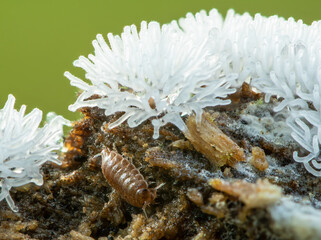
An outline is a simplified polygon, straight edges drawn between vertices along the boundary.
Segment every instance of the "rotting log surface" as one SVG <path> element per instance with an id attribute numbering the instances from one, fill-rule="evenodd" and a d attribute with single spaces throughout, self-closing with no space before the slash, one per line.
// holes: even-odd
<path id="1" fill-rule="evenodd" d="M 266 104 L 261 101 L 262 96 L 252 93 L 249 88 L 243 87 L 238 93 L 232 96 L 232 105 L 206 109 L 207 123 L 219 133 L 231 140 L 242 161 L 223 157 L 232 155 L 229 149 L 219 149 L 222 155 L 218 164 L 214 164 L 206 151 L 195 146 L 195 142 L 191 144 L 180 131 L 170 124 L 160 129 L 160 139 L 152 139 L 153 129 L 149 121 L 132 130 L 125 124 L 108 131 L 108 124 L 116 120 L 122 113 L 106 118 L 101 110 L 94 108 L 82 108 L 84 117 L 76 123 L 66 141 L 67 152 L 61 158 L 64 164 L 60 167 L 47 164 L 42 168 L 45 184 L 40 187 L 32 185 L 12 189 L 11 194 L 19 209 L 19 213 L 15 214 L 10 211 L 5 202 L 1 202 L 0 221 L 0 239 L 57 239 L 62 240 L 79 239 L 88 240 L 97 239 L 101 240 L 112 239 L 292 239 L 296 237 L 287 232 L 283 234 L 274 229 L 268 208 L 282 195 L 295 196 L 298 202 L 308 199 L 311 206 L 317 208 L 320 204 L 321 181 L 307 173 L 301 164 L 295 164 L 291 158 L 291 152 L 299 147 L 287 136 L 267 138 L 264 134 L 254 136 L 246 130 L 250 125 L 240 116 L 250 116 L 258 121 L 258 127 L 262 117 L 274 118 L 272 109 L 275 103 Z M 93 157 L 107 147 L 130 159 L 148 181 L 151 188 L 166 183 L 157 192 L 155 203 L 146 208 L 147 219 L 141 209 L 132 206 L 122 199 L 108 184 L 102 174 L 99 159 Z M 210 143 L 212 149 L 214 139 L 202 138 Z M 274 198 L 267 198 L 268 193 L 273 193 Z M 257 164 L 250 163 L 254 156 Z M 263 150 L 257 154 L 256 147 Z M 264 199 L 264 204 L 256 202 Z M 267 129 L 261 129 L 267 134 Z M 255 152 L 252 157 L 252 148 Z"/>

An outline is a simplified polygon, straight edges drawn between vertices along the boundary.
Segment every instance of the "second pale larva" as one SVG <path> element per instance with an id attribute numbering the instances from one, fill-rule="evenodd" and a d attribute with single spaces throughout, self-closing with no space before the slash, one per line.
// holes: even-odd
<path id="1" fill-rule="evenodd" d="M 148 205 L 153 202 L 156 197 L 156 188 L 149 188 L 147 183 L 144 178 L 139 171 L 129 160 L 125 158 L 117 152 L 107 149 L 102 151 L 101 155 L 102 157 L 102 171 L 104 176 L 108 182 L 119 194 L 122 198 L 132 205 L 136 207 L 144 208 Z"/>

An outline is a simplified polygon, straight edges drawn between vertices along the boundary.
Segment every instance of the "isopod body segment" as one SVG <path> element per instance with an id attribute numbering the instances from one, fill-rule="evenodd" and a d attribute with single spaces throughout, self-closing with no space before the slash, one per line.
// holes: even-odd
<path id="1" fill-rule="evenodd" d="M 142 175 L 136 167 L 127 159 L 117 152 L 107 149 L 102 151 L 101 155 L 102 157 L 102 170 L 103 174 L 107 181 L 119 194 L 122 198 L 132 205 L 136 207 L 144 208 L 148 205 L 153 202 L 156 197 L 156 188 L 149 188 L 147 183 Z"/>

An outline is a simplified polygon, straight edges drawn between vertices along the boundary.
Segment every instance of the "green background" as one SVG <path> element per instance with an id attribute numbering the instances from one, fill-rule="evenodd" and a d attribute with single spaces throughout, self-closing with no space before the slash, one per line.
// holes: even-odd
<path id="1" fill-rule="evenodd" d="M 287 18 L 292 16 L 296 19 L 303 19 L 305 23 L 309 24 L 314 20 L 321 19 L 321 1 L 315 0 L 296 1 L 282 0 L 184 0 L 160 0 L 156 1 L 150 0 L 122 1 L 116 0 L 0 0 L 0 108 L 2 108 L 7 99 L 8 94 L 13 93 L 17 100 L 16 109 L 22 104 L 27 104 L 29 111 L 36 106 L 45 112 L 53 111 L 73 120 L 77 119 L 79 115 L 68 111 L 67 107 L 76 100 L 76 88 L 70 86 L 69 81 L 62 74 L 67 70 L 78 76 L 83 77 L 83 72 L 73 67 L 71 63 L 81 55 L 87 55 L 93 51 L 91 44 L 97 33 L 105 35 L 109 32 L 120 34 L 125 25 L 138 24 L 143 20 L 149 21 L 154 20 L 164 23 L 185 16 L 187 12 L 195 13 L 202 9 L 209 10 L 216 7 L 224 16 L 229 8 L 233 8 L 239 13 L 249 12 L 251 14 L 259 13 L 268 16 L 276 14 Z"/>

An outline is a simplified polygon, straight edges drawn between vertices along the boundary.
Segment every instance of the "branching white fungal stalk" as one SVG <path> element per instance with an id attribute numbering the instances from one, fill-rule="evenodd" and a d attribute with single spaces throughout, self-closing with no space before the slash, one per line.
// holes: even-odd
<path id="1" fill-rule="evenodd" d="M 304 163 L 304 165 L 309 172 L 316 176 L 321 176 L 321 158 L 320 154 L 321 134 L 321 100 L 320 102 L 321 90 L 321 22 L 315 22 L 310 26 L 305 25 L 300 21 L 296 22 L 291 18 L 287 21 L 281 18 L 274 17 L 266 18 L 257 15 L 253 21 L 257 23 L 255 27 L 257 34 L 262 36 L 260 42 L 265 42 L 256 48 L 262 53 L 255 56 L 256 75 L 253 75 L 252 85 L 266 93 L 266 101 L 269 101 L 270 96 L 275 95 L 282 98 L 281 103 L 273 110 L 280 111 L 285 107 L 289 108 L 291 114 L 286 123 L 293 129 L 292 137 L 305 149 L 310 153 L 304 157 L 299 157 L 296 151 L 293 156 L 295 161 Z"/>
<path id="2" fill-rule="evenodd" d="M 62 163 L 58 159 L 55 151 L 61 149 L 62 145 L 61 138 L 63 134 L 63 125 L 68 125 L 69 121 L 60 116 L 54 116 L 43 128 L 38 128 L 42 118 L 42 111 L 36 108 L 32 110 L 29 114 L 25 115 L 26 106 L 22 105 L 19 111 L 14 108 L 15 98 L 10 94 L 6 103 L 3 109 L 0 109 L 0 185 L 1 189 L 0 198 L 1 202 L 4 198 L 12 210 L 16 212 L 18 209 L 15 205 L 11 197 L 9 192 L 12 187 L 17 187 L 32 182 L 38 185 L 43 185 L 43 178 L 39 171 L 41 166 L 46 162 L 50 161 L 60 165 Z"/>
<path id="3" fill-rule="evenodd" d="M 99 34 L 94 42 L 95 54 L 87 58 L 81 57 L 73 64 L 87 71 L 86 78 L 90 80 L 91 85 L 68 73 L 64 74 L 71 80 L 71 84 L 83 90 L 75 103 L 69 107 L 73 111 L 84 106 L 97 106 L 105 110 L 106 115 L 124 111 L 124 115 L 110 126 L 112 128 L 127 120 L 130 127 L 135 127 L 151 117 L 154 128 L 154 137 L 157 138 L 159 127 L 170 121 L 183 131 L 187 129 L 180 116 L 195 112 L 199 119 L 203 107 L 229 104 L 228 100 L 221 99 L 231 93 L 245 81 L 249 81 L 252 86 L 266 94 L 265 101 L 269 101 L 271 96 L 280 97 L 280 102 L 274 111 L 280 111 L 284 108 L 288 108 L 290 113 L 287 123 L 293 131 L 292 136 L 309 154 L 301 158 L 302 153 L 295 152 L 293 156 L 294 160 L 303 163 L 308 171 L 316 176 L 321 176 L 321 67 L 321 21 L 315 22 L 310 26 L 304 24 L 301 20 L 296 22 L 292 17 L 287 20 L 274 16 L 267 18 L 257 14 L 254 18 L 246 13 L 242 15 L 235 14 L 233 10 L 229 10 L 225 19 L 214 9 L 208 13 L 202 11 L 194 15 L 190 13 L 184 18 L 161 27 L 155 22 L 149 23 L 143 22 L 139 34 L 134 26 L 126 27 L 121 37 L 108 34 L 110 45 L 109 47 Z M 101 99 L 89 99 L 94 94 L 100 95 Z"/>
<path id="4" fill-rule="evenodd" d="M 179 20 L 180 27 L 192 38 L 197 40 L 209 36 L 208 46 L 213 54 L 218 55 L 225 74 L 232 73 L 240 74 L 235 86 L 240 86 L 248 77 L 251 81 L 251 85 L 266 94 L 264 101 L 268 102 L 273 95 L 281 98 L 281 103 L 273 110 L 280 111 L 285 107 L 290 110 L 290 116 L 287 120 L 287 124 L 293 129 L 292 137 L 305 149 L 310 153 L 304 157 L 299 157 L 296 151 L 293 156 L 295 161 L 304 163 L 307 170 L 315 176 L 321 176 L 321 153 L 320 149 L 321 139 L 321 21 L 313 22 L 311 26 L 306 25 L 300 20 L 296 22 L 291 17 L 287 20 L 274 16 L 267 18 L 257 14 L 253 18 L 246 13 L 242 15 L 235 14 L 233 10 L 229 10 L 225 20 L 214 8 L 207 16 L 205 10 L 194 15 L 189 13 L 186 17 Z M 172 25 L 177 26 L 175 20 Z"/>
<path id="5" fill-rule="evenodd" d="M 219 61 L 223 68 L 224 75 L 233 73 L 238 75 L 237 81 L 235 81 L 233 86 L 238 87 L 250 76 L 253 61 L 251 61 L 252 54 L 249 47 L 253 45 L 253 40 L 251 37 L 252 29 L 247 26 L 252 23 L 252 18 L 247 12 L 243 15 L 235 14 L 233 10 L 229 10 L 225 19 L 225 21 L 222 16 L 216 9 L 212 9 L 207 16 L 207 14 L 204 10 L 195 14 L 195 16 L 190 13 L 186 14 L 186 18 L 182 18 L 178 21 L 172 21 L 171 25 L 176 29 L 182 29 L 185 34 L 198 43 L 202 42 L 202 39 L 208 39 L 207 43 L 207 47 L 211 54 L 215 56 L 219 56 Z"/>
<path id="6" fill-rule="evenodd" d="M 237 74 L 222 75 L 223 70 L 218 61 L 218 56 L 210 55 L 206 47 L 207 37 L 197 44 L 180 30 L 167 25 L 161 26 L 155 22 L 148 23 L 142 22 L 139 34 L 135 25 L 125 27 L 121 37 L 108 34 L 109 47 L 101 35 L 97 35 L 97 40 L 92 41 L 95 49 L 95 55 L 89 55 L 88 59 L 82 56 L 74 62 L 75 66 L 83 68 L 86 72 L 86 78 L 90 80 L 91 85 L 66 72 L 65 76 L 69 78 L 72 85 L 84 90 L 74 104 L 68 107 L 72 112 L 82 107 L 91 107 L 96 106 L 105 110 L 106 117 L 120 111 L 125 113 L 108 128 L 114 128 L 126 120 L 130 127 L 136 127 L 146 120 L 152 118 L 152 123 L 154 127 L 154 138 L 159 138 L 159 128 L 169 122 L 174 123 L 181 131 L 187 131 L 185 124 L 181 118 L 182 115 L 194 112 L 200 121 L 203 107 L 230 104 L 229 100 L 222 99 L 236 90 L 229 87 L 236 78 Z M 95 94 L 101 95 L 101 99 L 88 99 Z"/>

